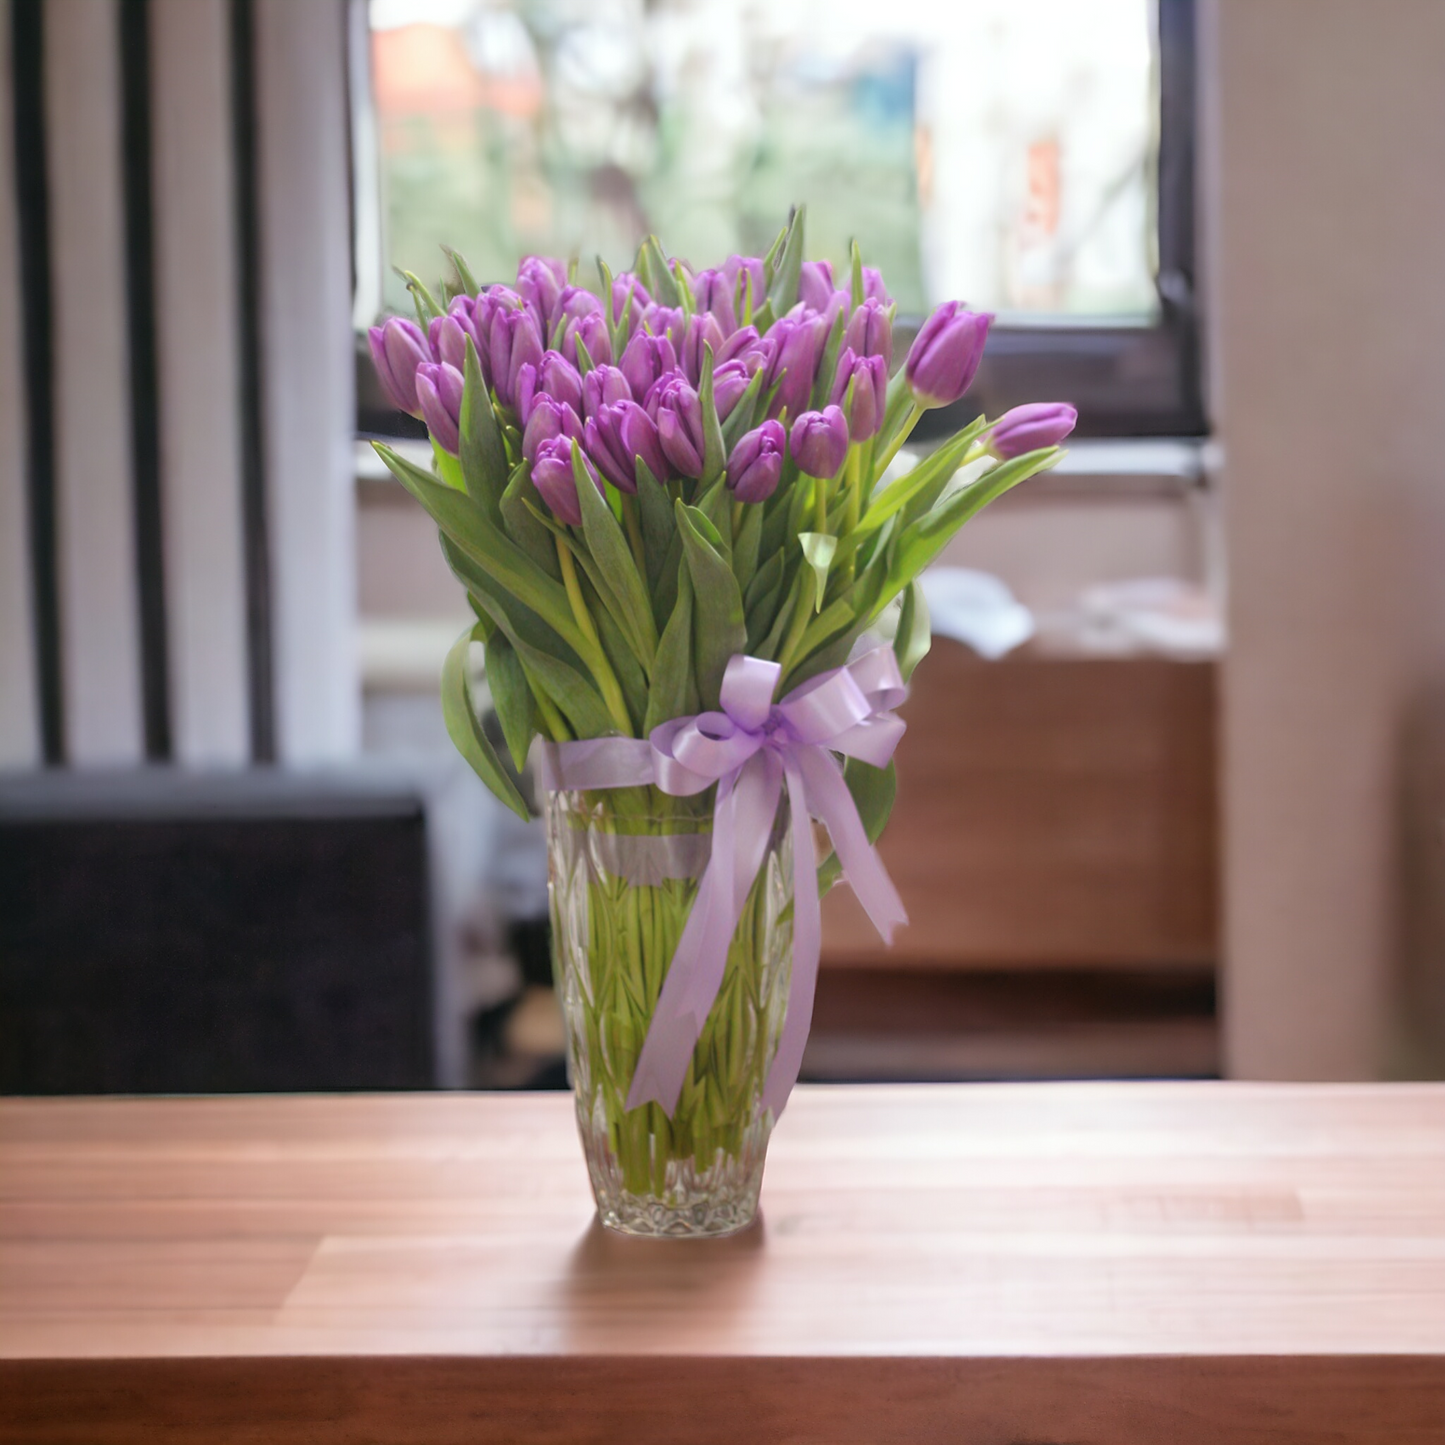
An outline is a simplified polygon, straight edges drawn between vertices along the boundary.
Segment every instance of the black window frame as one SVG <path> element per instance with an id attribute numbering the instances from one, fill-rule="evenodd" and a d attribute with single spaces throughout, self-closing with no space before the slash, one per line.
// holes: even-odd
<path id="1" fill-rule="evenodd" d="M 1197 0 L 1157 0 L 1160 121 L 1157 172 L 1157 316 L 1137 324 L 1095 324 L 1086 319 L 1032 323 L 1008 319 L 994 326 L 981 370 L 968 395 L 954 406 L 927 412 L 914 433 L 920 441 L 947 435 L 983 411 L 994 416 L 1024 401 L 1067 400 L 1079 408 L 1078 437 L 1111 439 L 1207 436 L 1209 428 L 1203 382 L 1203 331 L 1197 281 Z M 374 375 L 363 331 L 357 330 L 357 431 L 362 436 L 425 438 L 423 423 L 390 408 Z M 352 105 L 370 105 L 365 45 L 353 45 Z M 899 339 L 905 341 L 922 318 L 899 318 Z M 365 4 L 352 0 L 352 24 L 367 25 Z M 359 215 L 353 205 L 353 268 Z"/>

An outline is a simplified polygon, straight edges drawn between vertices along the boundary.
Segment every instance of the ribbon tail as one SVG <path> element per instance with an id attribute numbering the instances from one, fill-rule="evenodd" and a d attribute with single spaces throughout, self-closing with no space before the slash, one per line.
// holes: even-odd
<path id="1" fill-rule="evenodd" d="M 761 754 L 745 764 L 737 778 L 720 781 L 714 811 L 711 857 L 668 970 L 629 1089 L 626 1108 L 632 1109 L 650 1101 L 658 1103 L 670 1117 L 675 1110 L 693 1054 L 724 977 L 728 952 L 747 894 L 759 869 L 776 812 L 779 789 L 774 769 Z"/>
<path id="2" fill-rule="evenodd" d="M 805 792 L 805 779 L 791 758 L 783 766 L 790 801 L 793 854 L 793 892 L 794 902 L 793 953 L 788 1003 L 779 1045 L 763 1088 L 762 1108 L 771 1110 L 775 1118 L 780 1116 L 800 1072 L 803 1055 L 810 1028 L 821 949 L 821 911 L 817 885 L 817 857 Z"/>
<path id="3" fill-rule="evenodd" d="M 806 785 L 809 811 L 825 825 L 838 857 L 845 879 L 884 941 L 891 944 L 894 928 L 908 923 L 905 907 L 876 850 L 869 841 L 837 760 L 823 749 L 804 749 L 798 761 Z"/>

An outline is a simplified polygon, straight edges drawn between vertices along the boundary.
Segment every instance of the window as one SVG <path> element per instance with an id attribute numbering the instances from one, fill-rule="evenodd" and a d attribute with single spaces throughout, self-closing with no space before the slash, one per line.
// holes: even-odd
<path id="1" fill-rule="evenodd" d="M 1203 432 L 1193 294 L 1193 0 L 853 0 L 371 0 L 367 123 L 376 173 L 359 186 L 358 255 L 361 311 L 410 308 L 392 265 L 436 275 L 442 240 L 458 246 L 479 278 L 511 279 L 518 256 L 533 251 L 627 263 L 641 234 L 655 230 L 675 253 L 711 264 L 732 251 L 763 251 L 795 199 L 809 205 L 809 252 L 843 262 L 852 236 L 884 273 L 905 317 L 922 315 L 939 300 L 958 295 L 999 314 L 986 368 L 960 409 L 998 411 L 1019 400 L 1054 394 L 1079 404 L 1083 434 L 1185 435 Z M 941 432 L 961 418 L 939 413 L 926 419 Z"/>

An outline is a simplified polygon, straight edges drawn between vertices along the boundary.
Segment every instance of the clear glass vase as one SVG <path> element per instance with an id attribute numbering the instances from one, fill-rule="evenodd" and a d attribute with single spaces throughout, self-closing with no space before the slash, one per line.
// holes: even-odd
<path id="1" fill-rule="evenodd" d="M 755 1218 L 772 1117 L 761 1105 L 763 1088 L 782 1030 L 790 979 L 793 883 L 786 797 L 781 803 L 768 847 L 730 947 L 723 982 L 693 1054 L 676 1109 L 670 1117 L 654 1102 L 629 1111 L 625 1104 L 644 1038 L 710 852 L 713 791 L 676 799 L 651 786 L 608 790 L 552 792 L 546 801 L 554 974 L 566 1021 L 569 1069 L 581 1139 L 600 1218 L 606 1226 L 629 1234 L 678 1237 L 720 1236 L 741 1230 Z"/>

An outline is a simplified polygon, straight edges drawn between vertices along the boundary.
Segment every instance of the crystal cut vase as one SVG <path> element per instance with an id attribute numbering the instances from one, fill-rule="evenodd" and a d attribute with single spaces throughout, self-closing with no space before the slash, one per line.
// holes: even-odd
<path id="1" fill-rule="evenodd" d="M 730 946 L 723 981 L 692 1056 L 677 1105 L 670 1116 L 654 1101 L 629 1111 L 626 1102 L 637 1060 L 710 852 L 713 792 L 677 799 L 652 787 L 551 792 L 546 801 L 554 974 L 565 1017 L 569 1068 L 583 1148 L 600 1219 L 613 1230 L 647 1236 L 702 1237 L 735 1233 L 754 1219 L 773 1117 L 761 1104 L 764 1083 L 777 1048 L 786 1010 L 791 963 L 793 881 L 786 798 L 779 807 L 768 846 Z"/>

